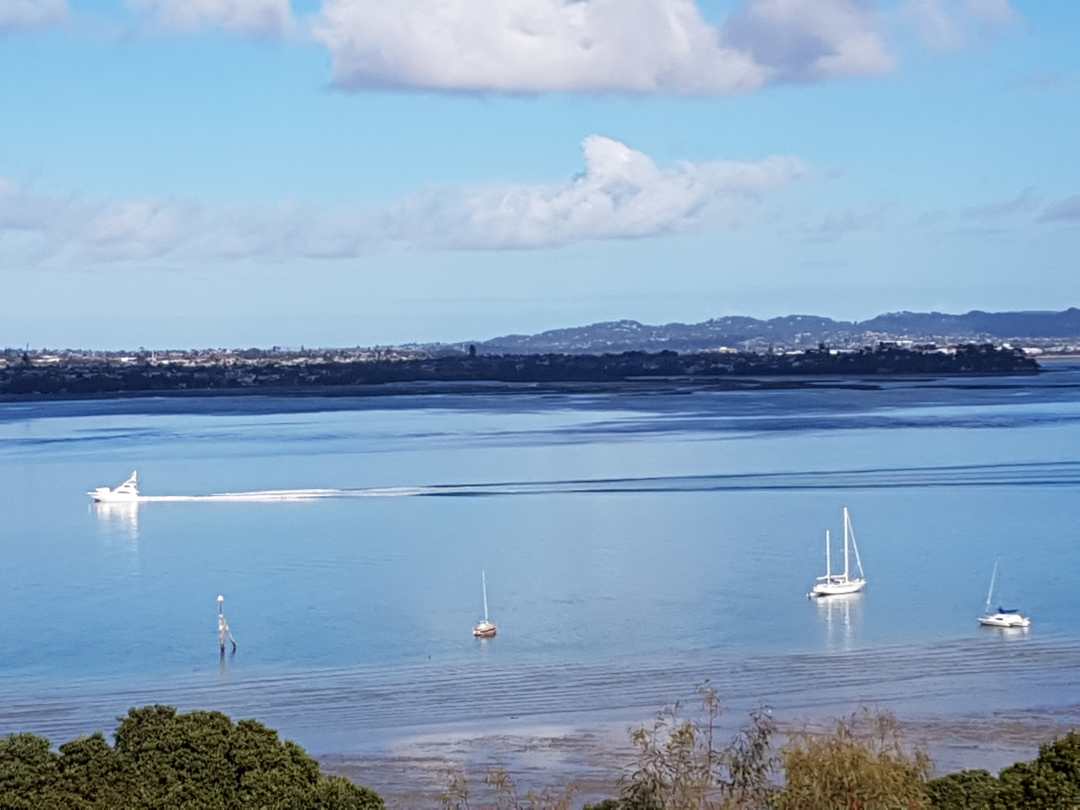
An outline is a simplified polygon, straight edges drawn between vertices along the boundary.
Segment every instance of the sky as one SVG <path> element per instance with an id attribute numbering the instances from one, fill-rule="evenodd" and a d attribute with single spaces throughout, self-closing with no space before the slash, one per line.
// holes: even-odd
<path id="1" fill-rule="evenodd" d="M 858 319 L 893 310 L 1054 309 L 1080 304 L 1080 160 L 1080 4 L 1068 0 L 167 0 L 0 0 L 0 346 L 69 347 L 344 346 L 475 339 L 625 318 L 651 323 L 692 322 L 732 314 L 768 317 L 796 313 Z"/>

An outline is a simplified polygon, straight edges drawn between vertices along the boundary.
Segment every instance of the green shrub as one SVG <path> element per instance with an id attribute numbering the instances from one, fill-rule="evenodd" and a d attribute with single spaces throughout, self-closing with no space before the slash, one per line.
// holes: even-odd
<path id="1" fill-rule="evenodd" d="M 222 713 L 198 711 L 184 714 L 164 705 L 132 709 L 118 727 L 112 748 L 100 733 L 70 742 L 52 752 L 47 740 L 25 733 L 0 740 L 0 809 L 72 808 L 79 810 L 178 808 L 225 810 L 272 808 L 283 810 L 382 810 L 384 804 L 377 794 L 341 778 L 322 776 L 317 762 L 295 743 L 279 740 L 277 733 L 252 720 L 234 723 Z"/>
<path id="2" fill-rule="evenodd" d="M 927 785 L 927 790 L 932 806 L 938 810 L 995 810 L 998 787 L 998 780 L 986 770 L 966 770 L 930 780 Z"/>
<path id="3" fill-rule="evenodd" d="M 865 710 L 837 722 L 833 731 L 827 734 L 804 732 L 792 735 L 781 754 L 785 778 L 784 787 L 775 798 L 775 806 L 781 810 L 849 810 L 856 808 L 879 810 L 922 810 L 931 806 L 926 784 L 931 768 L 929 757 L 920 749 L 911 750 L 905 745 L 897 722 L 891 714 Z"/>

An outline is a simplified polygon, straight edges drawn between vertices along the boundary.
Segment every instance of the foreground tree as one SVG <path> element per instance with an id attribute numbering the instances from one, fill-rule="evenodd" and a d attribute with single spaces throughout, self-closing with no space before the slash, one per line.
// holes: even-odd
<path id="1" fill-rule="evenodd" d="M 809 808 L 820 810 L 854 810 L 858 808 L 881 810 L 920 810 L 931 807 L 926 783 L 932 769 L 928 755 L 920 749 L 908 750 L 894 715 L 864 710 L 836 722 L 833 732 L 826 734 L 803 732 L 792 735 L 782 752 L 785 781 L 783 789 L 776 797 L 774 806 L 782 810 Z"/>
<path id="2" fill-rule="evenodd" d="M 994 810 L 997 806 L 998 780 L 987 771 L 979 769 L 954 773 L 928 781 L 927 789 L 932 805 L 936 810 Z"/>
<path id="3" fill-rule="evenodd" d="M 235 724 L 224 715 L 213 711 L 178 714 L 173 707 L 153 706 L 131 710 L 117 730 L 113 747 L 100 734 L 70 742 L 54 753 L 45 739 L 23 733 L 0 741 L 0 808 L 77 808 L 87 810 L 122 807 L 137 810 L 156 808 L 219 808 L 225 810 L 263 808 L 338 810 L 382 810 L 383 802 L 377 795 L 342 778 L 321 775 L 317 762 L 295 743 L 279 740 L 277 733 L 250 719 Z"/>
<path id="4" fill-rule="evenodd" d="M 1040 747 L 1039 754 L 1033 761 L 1017 763 L 1004 769 L 997 778 L 982 770 L 963 771 L 931 781 L 928 786 L 934 807 L 940 810 L 1010 810 L 1017 808 L 1036 810 L 1055 810 L 1080 807 L 1080 733 L 1072 732 L 1055 741 Z"/>
<path id="5" fill-rule="evenodd" d="M 722 711 L 716 692 L 706 684 L 699 688 L 701 711 L 699 717 L 682 717 L 680 704 L 661 711 L 651 726 L 643 726 L 631 731 L 631 740 L 636 750 L 637 763 L 634 771 L 624 782 L 620 798 L 593 805 L 585 810 L 741 810 L 768 806 L 775 789 L 772 778 L 776 761 L 771 745 L 775 724 L 769 711 L 763 708 L 751 713 L 749 722 L 726 744 L 717 739 L 717 723 Z"/>

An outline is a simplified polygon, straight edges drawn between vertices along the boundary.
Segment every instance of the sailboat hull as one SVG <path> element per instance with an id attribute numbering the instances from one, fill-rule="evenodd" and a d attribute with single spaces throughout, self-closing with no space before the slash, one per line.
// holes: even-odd
<path id="1" fill-rule="evenodd" d="M 814 585 L 811 591 L 811 595 L 817 597 L 822 597 L 851 594 L 860 592 L 866 587 L 866 580 L 862 579 L 851 579 L 844 581 L 819 582 Z"/>
<path id="2" fill-rule="evenodd" d="M 1031 624 L 1031 620 L 1019 614 L 991 614 L 978 617 L 978 621 L 980 625 L 989 627 L 1008 628 L 1028 628 Z"/>
<path id="3" fill-rule="evenodd" d="M 494 637 L 497 633 L 497 627 L 492 623 L 485 621 L 477 625 L 473 630 L 474 637 L 481 638 L 489 638 Z"/>

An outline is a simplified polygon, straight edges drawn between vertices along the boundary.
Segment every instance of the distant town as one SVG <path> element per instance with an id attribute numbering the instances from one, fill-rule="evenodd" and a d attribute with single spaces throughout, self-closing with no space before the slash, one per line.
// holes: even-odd
<path id="1" fill-rule="evenodd" d="M 627 320 L 470 342 L 346 348 L 241 348 L 107 351 L 24 347 L 0 351 L 0 395 L 58 397 L 206 391 L 295 391 L 420 382 L 610 382 L 661 377 L 703 380 L 724 377 L 821 374 L 872 375 L 892 373 L 1001 373 L 1038 370 L 1037 358 L 1080 355 L 1080 308 L 1060 312 L 970 313 L 958 315 L 901 312 L 861 322 L 844 322 L 816 316 L 796 315 L 766 320 L 731 316 L 693 324 L 648 325 Z"/>
<path id="2" fill-rule="evenodd" d="M 103 354 L 53 353 L 6 357 L 0 372 L 0 396 L 57 398 L 210 392 L 255 393 L 356 392 L 356 388 L 415 383 L 515 384 L 622 383 L 646 380 L 706 384 L 732 378 L 805 375 L 986 374 L 1037 372 L 1039 364 L 1021 349 L 986 344 L 943 347 L 924 345 L 905 347 L 883 342 L 872 348 L 836 349 L 821 345 L 815 349 L 760 352 L 725 350 L 681 354 L 673 351 L 578 354 L 481 355 L 472 346 L 464 352 L 431 354 L 401 350 L 268 352 L 248 351 Z"/>

